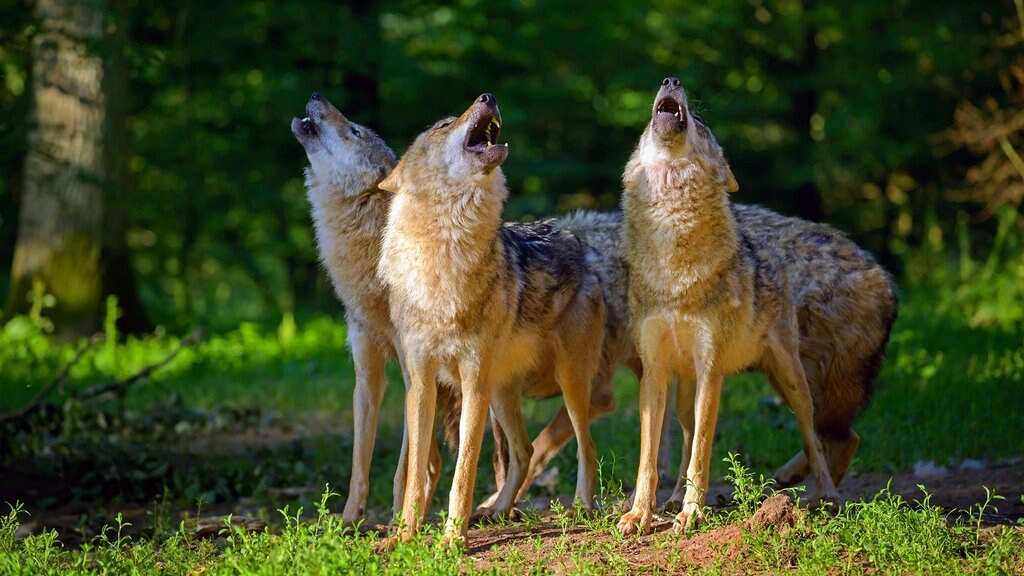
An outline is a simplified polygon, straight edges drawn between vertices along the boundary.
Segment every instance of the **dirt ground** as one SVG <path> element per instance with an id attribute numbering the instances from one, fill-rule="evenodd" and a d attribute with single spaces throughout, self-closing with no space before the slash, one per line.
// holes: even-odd
<path id="1" fill-rule="evenodd" d="M 918 485 L 926 485 L 932 504 L 947 511 L 951 522 L 968 514 L 967 510 L 986 500 L 985 487 L 1006 498 L 994 503 L 998 511 L 988 510 L 983 518 L 987 525 L 1015 525 L 1024 514 L 1021 495 L 1024 490 L 1024 457 L 998 462 L 965 461 L 956 467 L 941 467 L 927 462 L 895 475 L 851 472 L 839 488 L 846 501 L 868 500 L 887 487 L 912 504 L 925 498 Z M 0 469 L 0 501 L 16 499 L 26 503 L 31 515 L 22 517 L 21 535 L 55 529 L 65 546 L 75 546 L 113 524 L 118 512 L 131 525 L 125 533 L 141 536 L 151 534 L 154 519 L 161 516 L 171 519 L 170 530 L 177 526 L 177 519 L 190 517 L 194 523 L 197 512 L 194 505 L 187 510 L 161 509 L 154 503 L 94 502 L 69 504 L 51 509 L 32 506 L 42 496 L 53 495 L 69 489 L 71 480 L 56 481 L 24 469 Z M 528 527 L 522 523 L 471 529 L 468 539 L 468 555 L 479 569 L 489 568 L 499 555 L 509 552 L 495 549 L 512 544 L 529 562 L 549 555 L 559 541 L 572 549 L 573 542 L 606 543 L 613 547 L 625 559 L 631 572 L 667 567 L 665 546 L 651 545 L 665 540 L 663 533 L 672 529 L 671 516 L 657 516 L 652 535 L 617 543 L 608 531 L 595 532 L 578 525 L 570 526 L 563 532 L 550 508 L 551 499 L 537 498 L 532 502 L 541 520 Z M 747 530 L 772 529 L 785 530 L 802 511 L 794 508 L 786 496 L 769 499 L 751 522 L 726 526 L 678 540 L 685 566 L 693 567 L 740 555 L 739 542 Z M 209 439 L 196 439 L 204 450 L 245 451 L 255 445 L 280 443 L 281 434 L 255 435 L 247 433 L 243 439 L 228 435 L 204 445 Z M 239 517 L 254 517 L 260 508 L 274 507 L 272 502 L 243 502 L 205 506 L 199 514 L 217 525 L 216 517 L 229 514 Z M 712 483 L 707 501 L 714 509 L 730 505 L 731 488 L 724 480 Z M 315 499 L 322 488 L 300 487 L 277 490 L 271 497 L 276 500 L 307 496 Z M 659 490 L 659 503 L 668 499 L 671 489 Z M 549 567 L 555 571 L 571 571 L 574 566 Z M 571 503 L 567 496 L 560 499 L 567 508 Z M 541 544 L 539 553 L 535 542 L 539 535 Z"/>
<path id="2" fill-rule="evenodd" d="M 869 500 L 888 486 L 891 492 L 900 495 L 911 504 L 923 500 L 924 494 L 917 485 L 924 484 L 931 496 L 931 504 L 946 510 L 950 521 L 966 516 L 971 507 L 986 500 L 985 487 L 1006 499 L 994 503 L 999 512 L 988 510 L 983 517 L 984 525 L 1016 525 L 1018 519 L 1024 517 L 1021 495 L 1024 490 L 1024 459 L 989 465 L 968 461 L 953 470 L 924 463 L 912 470 L 893 475 L 851 472 L 839 489 L 845 501 Z M 729 525 L 681 539 L 679 545 L 686 568 L 735 559 L 742 554 L 740 543 L 745 531 L 767 529 L 785 530 L 803 510 L 794 508 L 792 501 L 783 494 L 766 500 L 750 523 Z M 478 568 L 486 569 L 494 563 L 496 554 L 508 553 L 493 548 L 512 544 L 529 562 L 544 556 L 536 552 L 535 540 L 538 535 L 543 543 L 542 549 L 549 553 L 554 542 L 564 536 L 549 510 L 550 500 L 538 500 L 536 504 L 542 520 L 538 526 L 528 529 L 516 525 L 494 528 L 478 528 L 470 531 L 468 552 Z M 672 517 L 657 515 L 652 534 L 617 545 L 631 572 L 649 571 L 666 567 L 667 554 L 664 548 L 652 545 L 664 539 L 663 533 L 672 529 Z M 614 543 L 611 534 L 590 531 L 581 526 L 573 526 L 564 533 L 570 550 L 574 541 L 593 543 Z M 707 502 L 714 508 L 726 507 L 731 497 L 731 486 L 722 480 L 711 484 Z M 658 502 L 666 501 L 672 489 L 661 489 Z M 554 571 L 570 571 L 573 566 L 551 567 Z M 569 505 L 569 498 L 562 498 L 563 505 Z"/>

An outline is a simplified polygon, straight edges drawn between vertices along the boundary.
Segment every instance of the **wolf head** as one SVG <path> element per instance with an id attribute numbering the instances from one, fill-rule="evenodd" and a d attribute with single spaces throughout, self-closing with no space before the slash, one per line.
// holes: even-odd
<path id="1" fill-rule="evenodd" d="M 310 165 L 309 176 L 345 194 L 354 195 L 374 186 L 388 173 L 395 163 L 395 156 L 379 136 L 368 128 L 350 121 L 324 97 L 314 92 L 306 106 L 307 117 L 302 119 L 294 118 L 291 123 L 291 130 L 306 152 Z"/>
<path id="2" fill-rule="evenodd" d="M 701 176 L 721 185 L 728 192 L 736 192 L 738 184 L 729 167 L 721 147 L 705 123 L 689 109 L 687 96 L 678 79 L 671 77 L 664 79 L 653 104 L 652 117 L 629 164 L 635 168 L 665 163 L 675 165 L 681 162 L 691 165 Z M 627 167 L 627 179 L 630 171 Z"/>
<path id="3" fill-rule="evenodd" d="M 479 96 L 469 108 L 461 115 L 440 120 L 419 136 L 409 148 L 393 171 L 381 184 L 381 188 L 395 192 L 414 193 L 418 190 L 441 191 L 458 190 L 460 185 L 468 183 L 487 188 L 493 182 L 504 182 L 498 169 L 507 157 L 508 149 L 506 144 L 496 144 L 500 132 L 501 118 L 495 98 L 492 94 L 486 93 Z"/>

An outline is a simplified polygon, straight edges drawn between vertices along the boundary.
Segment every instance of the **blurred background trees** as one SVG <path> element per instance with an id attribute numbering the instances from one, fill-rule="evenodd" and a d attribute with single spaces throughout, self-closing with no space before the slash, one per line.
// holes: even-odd
<path id="1" fill-rule="evenodd" d="M 479 92 L 493 91 L 499 99 L 512 152 L 505 168 L 512 192 L 507 218 L 538 218 L 577 208 L 613 208 L 617 205 L 621 169 L 648 117 L 654 92 L 663 76 L 680 75 L 694 105 L 722 142 L 741 184 L 737 201 L 762 203 L 785 213 L 834 223 L 899 271 L 909 255 L 967 227 L 976 247 L 990 245 L 997 236 L 994 214 L 1007 204 L 1015 216 L 1002 233 L 1020 236 L 1024 167 L 1021 157 L 1024 91 L 1024 21 L 1019 0 L 876 1 L 738 0 L 591 3 L 579 1 L 422 2 L 407 0 L 200 3 L 139 0 L 0 0 L 0 290 L 7 312 L 56 305 L 38 313 L 55 318 L 73 299 L 61 290 L 88 291 L 92 314 L 101 310 L 103 293 L 118 296 L 124 331 L 146 330 L 152 322 L 175 330 L 192 323 L 224 328 L 239 322 L 336 309 L 317 262 L 301 180 L 305 157 L 287 127 L 314 89 L 323 92 L 349 116 L 378 130 L 399 154 L 420 130 L 442 114 L 460 112 Z M 50 5 L 67 6 L 74 17 L 102 14 L 102 29 L 78 39 L 89 61 L 102 64 L 101 96 L 77 98 L 79 103 L 100 102 L 106 121 L 54 139 L 96 146 L 96 167 L 59 182 L 40 180 L 38 157 L 48 125 L 42 104 L 57 68 L 40 64 L 40 47 L 51 45 Z M 71 250 L 67 237 L 87 219 L 90 242 L 39 289 L 24 280 L 21 250 L 32 237 Z M 57 204 L 68 216 L 26 217 L 40 197 L 67 197 L 78 186 L 88 187 L 96 201 Z"/>

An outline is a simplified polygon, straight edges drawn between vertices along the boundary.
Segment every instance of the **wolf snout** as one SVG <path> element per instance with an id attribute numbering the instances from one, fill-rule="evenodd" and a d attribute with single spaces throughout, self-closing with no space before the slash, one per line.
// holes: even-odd
<path id="1" fill-rule="evenodd" d="M 678 88 L 682 85 L 679 79 L 674 77 L 668 77 L 663 80 L 662 85 L 663 87 L 674 88 Z"/>
<path id="2" fill-rule="evenodd" d="M 319 120 L 322 115 L 326 114 L 331 107 L 330 102 L 318 91 L 312 93 L 306 105 L 307 116 L 314 120 Z"/>
<path id="3" fill-rule="evenodd" d="M 484 106 L 490 111 L 496 113 L 498 109 L 497 101 L 495 97 L 492 93 L 487 92 L 480 95 L 476 100 L 475 104 Z"/>

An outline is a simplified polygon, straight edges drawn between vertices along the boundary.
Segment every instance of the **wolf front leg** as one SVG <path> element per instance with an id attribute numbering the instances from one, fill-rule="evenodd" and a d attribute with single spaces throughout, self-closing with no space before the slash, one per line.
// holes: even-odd
<path id="1" fill-rule="evenodd" d="M 641 429 L 639 467 L 632 509 L 622 516 L 617 525 L 618 530 L 625 536 L 649 531 L 654 511 L 658 479 L 657 458 L 668 390 L 674 371 L 671 365 L 674 350 L 670 345 L 672 340 L 670 329 L 664 321 L 647 319 L 640 324 L 637 346 L 643 362 L 643 374 L 640 381 L 639 390 Z"/>
<path id="2" fill-rule="evenodd" d="M 408 432 L 408 463 L 401 517 L 400 537 L 404 540 L 409 540 L 415 533 L 421 522 L 426 510 L 427 477 L 430 446 L 433 442 L 432 433 L 437 394 L 436 365 L 434 361 L 419 355 L 406 354 L 406 364 L 409 374 L 409 387 L 406 397 L 406 428 Z"/>
<path id="3" fill-rule="evenodd" d="M 460 360 L 459 370 L 463 400 L 460 422 L 460 443 L 449 501 L 449 512 L 444 529 L 443 540 L 450 545 L 464 541 L 472 506 L 472 500 L 480 451 L 492 392 L 489 370 L 489 350 L 484 353 Z"/>
<path id="4" fill-rule="evenodd" d="M 408 434 L 407 421 L 403 407 L 403 419 L 402 442 L 397 466 L 394 479 L 393 492 L 392 520 L 399 518 L 403 507 L 405 490 L 408 472 Z M 426 496 L 425 500 L 428 506 L 432 500 L 440 477 L 441 460 L 436 441 L 431 435 L 432 440 L 430 446 L 430 456 L 427 473 Z M 399 350 L 398 357 L 406 393 L 408 394 L 410 380 L 408 372 L 405 367 L 405 361 L 403 353 Z"/>
<path id="5" fill-rule="evenodd" d="M 696 361 L 696 388 L 694 422 L 692 448 L 686 475 L 686 488 L 681 511 L 675 517 L 674 528 L 678 533 L 694 528 L 703 518 L 703 507 L 709 482 L 710 463 L 714 434 L 717 421 L 723 376 L 718 366 L 719 359 L 709 355 Z"/>
<path id="6" fill-rule="evenodd" d="M 688 378 L 680 378 L 676 390 L 676 410 L 683 434 L 683 443 L 678 478 L 672 494 L 666 503 L 664 509 L 665 513 L 676 514 L 682 511 L 688 481 L 687 476 L 692 454 L 695 428 L 695 416 L 696 382 Z"/>
<path id="7" fill-rule="evenodd" d="M 392 516 L 392 521 L 396 520 L 400 515 L 403 504 L 408 471 L 408 431 L 405 424 L 406 420 L 403 414 L 402 443 L 394 480 Z M 433 499 L 439 479 L 442 462 L 436 440 L 431 435 L 430 450 L 430 455 L 428 464 L 426 484 L 424 489 L 426 494 L 425 500 L 428 506 Z"/>
<path id="8" fill-rule="evenodd" d="M 566 348 L 559 351 L 559 359 L 556 368 L 559 384 L 563 391 L 565 406 L 577 439 L 578 451 L 578 472 L 575 496 L 574 500 L 585 509 L 590 510 L 594 509 L 594 497 L 598 481 L 597 473 L 596 450 L 591 436 L 590 425 L 590 392 L 593 368 L 588 370 L 585 361 L 574 362 Z"/>
<path id="9" fill-rule="evenodd" d="M 348 497 L 342 514 L 342 521 L 354 524 L 363 517 L 369 488 L 369 471 L 374 445 L 380 407 L 386 384 L 386 378 L 384 370 L 385 354 L 379 343 L 367 335 L 356 324 L 352 324 L 349 333 L 349 345 L 353 355 L 356 379 L 353 398 L 354 431 L 353 436 L 352 473 L 350 481 Z"/>

